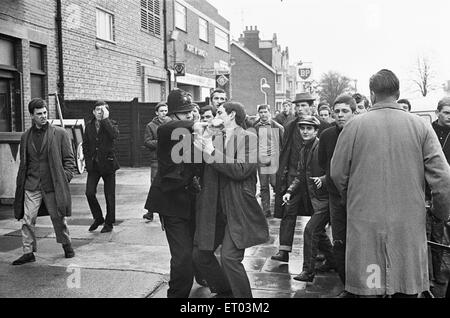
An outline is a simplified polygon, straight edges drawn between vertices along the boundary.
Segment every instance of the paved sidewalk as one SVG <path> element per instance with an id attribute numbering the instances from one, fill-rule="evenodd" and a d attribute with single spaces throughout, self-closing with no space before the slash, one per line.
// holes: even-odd
<path id="1" fill-rule="evenodd" d="M 92 233 L 88 232 L 92 219 L 84 193 L 87 174 L 76 176 L 70 185 L 73 199 L 73 215 L 68 221 L 70 231 L 76 255 L 73 259 L 65 259 L 62 248 L 56 241 L 50 217 L 38 217 L 36 234 L 38 239 L 36 262 L 18 266 L 10 265 L 12 261 L 22 255 L 21 224 L 13 218 L 12 206 L 0 206 L 0 297 L 112 297 L 137 298 L 141 297 L 166 298 L 170 256 L 166 238 L 156 213 L 154 222 L 149 222 L 143 219 L 144 205 L 149 187 L 149 168 L 122 168 L 117 172 L 116 209 L 117 224 L 112 233 L 100 234 L 100 228 Z M 245 254 L 244 265 L 248 272 L 254 297 L 267 298 L 314 298 L 335 297 L 343 288 L 336 273 L 318 274 L 313 283 L 298 282 L 292 278 L 301 271 L 302 260 L 302 237 L 304 227 L 308 219 L 299 217 L 294 238 L 294 249 L 288 264 L 270 260 L 271 256 L 277 252 L 278 243 L 279 219 L 269 219 L 270 239 L 267 243 L 247 249 Z M 190 297 L 203 298 L 211 297 L 209 290 L 194 283 Z M 103 187 L 101 183 L 98 189 L 100 205 L 104 207 Z"/>

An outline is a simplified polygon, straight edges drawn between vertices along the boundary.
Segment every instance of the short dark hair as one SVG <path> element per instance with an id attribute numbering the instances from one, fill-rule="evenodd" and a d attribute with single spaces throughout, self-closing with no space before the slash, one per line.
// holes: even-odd
<path id="1" fill-rule="evenodd" d="M 155 109 L 156 113 L 159 109 L 159 108 L 163 106 L 168 107 L 167 103 L 165 102 L 159 102 L 155 107 Z"/>
<path id="2" fill-rule="evenodd" d="M 442 98 L 438 103 L 437 110 L 439 112 L 441 112 L 443 107 L 446 106 L 450 106 L 450 97 L 446 97 Z"/>
<path id="3" fill-rule="evenodd" d="M 245 118 L 246 120 L 246 114 L 244 105 L 238 102 L 227 102 L 223 104 L 222 104 L 227 114 L 229 114 L 233 111 L 236 113 L 235 118 L 236 124 L 237 124 L 243 128 L 246 129 Z"/>
<path id="4" fill-rule="evenodd" d="M 370 78 L 369 85 L 370 90 L 377 95 L 388 96 L 396 96 L 398 99 L 400 89 L 400 85 L 399 80 L 395 74 L 391 71 L 387 69 L 382 69 L 375 74 Z"/>
<path id="5" fill-rule="evenodd" d="M 334 107 L 337 104 L 343 103 L 349 105 L 353 113 L 354 111 L 355 113 L 357 103 L 354 97 L 348 94 L 340 94 L 335 100 L 333 104 Z"/>
<path id="6" fill-rule="evenodd" d="M 364 106 L 366 109 L 369 108 L 369 101 L 367 97 L 359 93 L 356 93 L 351 96 L 355 99 L 356 104 L 358 104 L 362 101 L 364 102 Z"/>
<path id="7" fill-rule="evenodd" d="M 399 105 L 400 103 L 408 105 L 408 110 L 411 111 L 411 104 L 409 100 L 407 99 L 399 99 L 397 102 Z"/>
<path id="8" fill-rule="evenodd" d="M 28 105 L 28 109 L 30 114 L 34 114 L 34 110 L 36 109 L 47 108 L 47 104 L 46 101 L 40 98 L 35 98 L 31 100 Z"/>
<path id="9" fill-rule="evenodd" d="M 199 112 L 201 116 L 202 115 L 206 112 L 209 111 L 211 111 L 213 116 L 217 115 L 216 114 L 216 108 L 211 105 L 206 105 L 202 107 L 201 107 Z"/>
<path id="10" fill-rule="evenodd" d="M 324 104 L 318 108 L 319 115 L 321 111 L 324 110 L 328 111 L 330 115 L 331 113 L 331 108 L 327 105 L 329 104 Z"/>
<path id="11" fill-rule="evenodd" d="M 215 88 L 217 89 L 214 89 L 210 95 L 211 100 L 212 99 L 215 93 L 224 93 L 226 96 L 226 91 L 220 88 Z"/>
<path id="12" fill-rule="evenodd" d="M 270 105 L 266 104 L 261 104 L 257 106 L 257 112 L 258 112 L 262 109 L 267 109 L 270 113 Z"/>
<path id="13" fill-rule="evenodd" d="M 98 100 L 94 105 L 94 109 L 99 106 L 105 106 L 109 111 L 109 106 L 106 102 L 102 100 Z"/>

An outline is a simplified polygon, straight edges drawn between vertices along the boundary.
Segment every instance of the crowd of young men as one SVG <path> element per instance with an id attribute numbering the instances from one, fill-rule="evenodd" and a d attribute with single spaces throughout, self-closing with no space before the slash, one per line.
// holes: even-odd
<path id="1" fill-rule="evenodd" d="M 399 100 L 400 82 L 390 70 L 381 70 L 370 78 L 371 106 L 368 99 L 360 94 L 339 96 L 333 101 L 315 106 L 315 99 L 308 93 L 297 94 L 294 101 L 285 101 L 281 112 L 273 119 L 270 105 L 257 105 L 258 119 L 250 120 L 242 103 L 228 101 L 225 91 L 215 90 L 210 97 L 211 105 L 200 107 L 192 102 L 188 93 L 177 89 L 169 93 L 168 100 L 157 105 L 155 119 L 146 126 L 145 145 L 152 152 L 151 173 L 151 186 L 145 206 L 148 211 L 143 218 L 153 221 L 153 213 L 158 213 L 168 241 L 171 255 L 168 297 L 188 298 L 194 279 L 221 297 L 252 298 L 250 284 L 242 262 L 246 248 L 266 242 L 269 236 L 267 218 L 272 216 L 270 186 L 275 194 L 274 217 L 281 218 L 279 233 L 279 250 L 271 259 L 286 263 L 292 250 L 297 215 L 310 217 L 304 231 L 303 262 L 302 272 L 293 279 L 312 283 L 317 272 L 336 270 L 346 289 L 339 297 L 376 296 L 415 297 L 430 289 L 430 279 L 438 283 L 443 281 L 439 271 L 443 254 L 435 253 L 428 257 L 427 236 L 440 244 L 450 209 L 450 97 L 439 101 L 436 113 L 438 118 L 431 126 L 417 116 L 409 113 L 411 106 L 408 100 Z M 74 166 L 73 156 L 66 132 L 47 123 L 47 105 L 41 100 L 33 100 L 28 107 L 34 124 L 21 139 L 21 165 L 19 170 L 15 206 L 16 218 L 23 221 L 24 255 L 13 263 L 18 265 L 33 261 L 36 248 L 33 231 L 35 220 L 43 202 L 52 218 L 58 242 L 62 243 L 67 258 L 74 256 L 65 219 L 71 212 L 70 192 L 68 186 Z M 116 122 L 109 119 L 109 107 L 103 100 L 94 104 L 94 119 L 87 125 L 83 143 L 88 171 L 86 194 L 94 219 L 90 232 L 104 223 L 103 232 L 111 232 L 115 221 L 115 171 L 119 168 L 113 145 L 119 134 Z M 104 179 L 107 213 L 105 219 L 95 196 L 97 184 L 100 178 Z M 188 145 L 182 148 L 181 162 L 173 157 L 173 146 Z M 259 176 L 261 207 L 257 201 L 256 188 Z M 220 245 L 220 264 L 214 254 Z M 327 224 L 331 225 L 331 241 L 326 230 Z M 429 206 L 426 219 L 426 200 Z"/>

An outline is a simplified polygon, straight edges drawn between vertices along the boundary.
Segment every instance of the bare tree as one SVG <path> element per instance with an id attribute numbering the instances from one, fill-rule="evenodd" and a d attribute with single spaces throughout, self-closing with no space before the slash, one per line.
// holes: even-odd
<path id="1" fill-rule="evenodd" d="M 432 90 L 436 88 L 433 81 L 434 81 L 435 75 L 434 69 L 431 63 L 429 57 L 422 56 L 417 58 L 415 69 L 412 81 L 416 84 L 422 96 L 426 97 L 428 93 Z"/>
<path id="2" fill-rule="evenodd" d="M 349 93 L 354 91 L 354 86 L 353 88 L 351 84 L 352 80 L 349 78 L 337 72 L 331 71 L 322 75 L 320 82 L 320 87 L 319 94 L 322 100 L 326 100 L 330 104 L 332 105 L 335 99 L 340 95 L 344 93 Z"/>

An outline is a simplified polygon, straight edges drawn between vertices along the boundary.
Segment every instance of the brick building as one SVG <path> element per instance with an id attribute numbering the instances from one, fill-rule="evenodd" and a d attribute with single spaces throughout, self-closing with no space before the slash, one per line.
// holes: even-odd
<path id="1" fill-rule="evenodd" d="M 259 31 L 255 25 L 255 27 L 250 26 L 244 31 L 236 45 L 245 48 L 251 52 L 268 66 L 276 72 L 269 76 L 273 78 L 267 80 L 276 84 L 270 85 L 270 89 L 267 89 L 268 93 L 273 94 L 274 100 L 269 99 L 268 102 L 272 107 L 272 111 L 280 109 L 283 101 L 291 96 L 289 69 L 289 52 L 287 47 L 283 51 L 277 41 L 277 37 L 274 33 L 272 40 L 260 40 Z M 233 56 L 236 64 L 233 67 L 232 79 L 240 83 L 244 81 L 244 77 L 248 77 L 248 73 L 252 74 L 253 70 L 243 65 L 238 66 L 241 62 L 237 57 Z M 259 83 L 260 78 L 252 78 L 251 80 Z M 239 90 L 239 85 L 231 85 Z M 237 69 L 243 70 L 238 74 Z M 237 91 L 233 90 L 233 94 Z M 260 98 L 255 97 L 255 100 Z"/>
<path id="2" fill-rule="evenodd" d="M 271 105 L 275 105 L 275 92 L 276 70 L 261 59 L 249 49 L 238 42 L 232 40 L 231 47 L 231 53 L 235 62 L 232 67 L 231 82 L 232 99 L 243 103 L 246 108 L 247 115 L 255 115 L 257 112 L 257 105 L 266 103 L 266 92 L 267 96 L 267 103 Z M 265 82 L 271 88 L 262 88 L 261 84 Z"/>
<path id="3" fill-rule="evenodd" d="M 183 63 L 185 66 L 185 76 L 179 76 L 171 79 L 176 81 L 176 86 L 191 93 L 195 101 L 204 101 L 207 96 L 209 98 L 210 90 L 216 87 L 215 75 L 223 73 L 229 73 L 230 53 L 230 23 L 217 12 L 219 11 L 205 0 L 174 0 L 172 1 L 167 1 L 167 35 L 169 39 L 168 50 L 169 65 L 172 67 L 175 63 Z"/>

